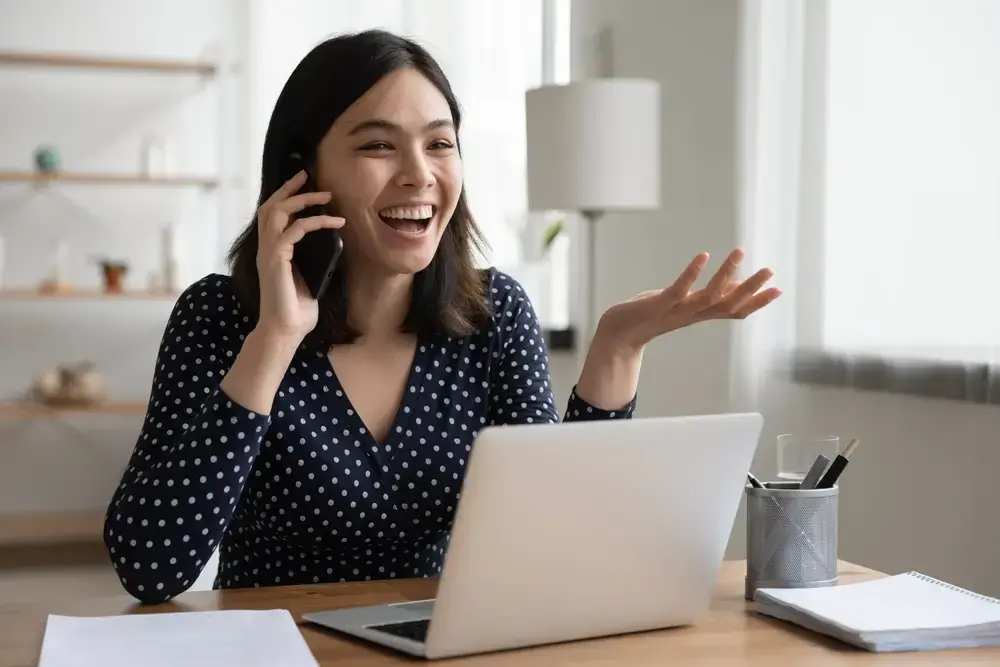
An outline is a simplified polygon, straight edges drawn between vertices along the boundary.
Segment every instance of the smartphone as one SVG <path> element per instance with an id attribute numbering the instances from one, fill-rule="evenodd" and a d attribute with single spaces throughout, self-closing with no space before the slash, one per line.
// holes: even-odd
<path id="1" fill-rule="evenodd" d="M 320 229 L 308 233 L 297 243 L 293 247 L 293 264 L 298 271 L 313 297 L 319 299 L 328 288 L 343 250 L 343 241 L 339 229 Z M 319 215 L 332 215 L 324 205 L 309 206 L 297 214 L 295 218 L 303 218 Z M 298 194 L 317 191 L 310 169 L 306 169 L 307 180 Z"/>

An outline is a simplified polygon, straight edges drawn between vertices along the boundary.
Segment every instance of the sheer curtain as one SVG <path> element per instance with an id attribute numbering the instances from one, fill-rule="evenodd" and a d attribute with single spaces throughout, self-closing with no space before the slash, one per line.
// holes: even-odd
<path id="1" fill-rule="evenodd" d="M 743 234 L 755 263 L 774 265 L 787 292 L 785 304 L 750 326 L 737 342 L 737 375 L 742 399 L 758 398 L 772 372 L 787 373 L 797 381 L 999 404 L 1000 303 L 996 291 L 1000 235 L 1000 4 L 990 0 L 849 0 L 822 1 L 758 0 L 748 3 L 744 122 Z"/>

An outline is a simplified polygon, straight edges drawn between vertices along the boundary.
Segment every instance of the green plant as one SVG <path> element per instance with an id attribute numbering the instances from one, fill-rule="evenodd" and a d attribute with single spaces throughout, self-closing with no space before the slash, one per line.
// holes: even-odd
<path id="1" fill-rule="evenodd" d="M 546 253 L 549 250 L 551 246 L 559 236 L 559 235 L 565 231 L 565 217 L 559 217 L 548 226 L 545 231 L 543 243 L 543 248 Z"/>

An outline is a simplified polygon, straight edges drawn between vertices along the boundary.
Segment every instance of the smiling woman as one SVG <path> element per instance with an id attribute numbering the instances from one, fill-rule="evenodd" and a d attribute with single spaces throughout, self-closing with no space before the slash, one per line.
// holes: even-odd
<path id="1" fill-rule="evenodd" d="M 107 510 L 103 539 L 123 586 L 140 601 L 161 602 L 189 588 L 218 549 L 217 588 L 435 575 L 440 571 L 465 471 L 479 429 L 488 426 L 557 422 L 545 344 L 530 300 L 516 280 L 494 268 L 477 269 L 472 259 L 482 238 L 466 201 L 462 173 L 459 106 L 435 60 L 416 43 L 379 30 L 328 39 L 310 52 L 292 74 L 277 101 L 265 141 L 258 212 L 231 248 L 232 276 L 210 275 L 188 288 L 177 301 L 161 340 L 147 413 L 135 449 Z M 765 269 L 743 283 L 732 279 L 742 255 L 734 252 L 704 290 L 690 291 L 708 258 L 700 254 L 672 285 L 610 308 L 603 317 L 564 415 L 567 420 L 628 419 L 633 413 L 642 349 L 656 336 L 702 320 L 747 316 L 778 295 L 772 290 L 756 293 L 771 276 Z M 344 250 L 329 290 L 315 299 L 293 263 L 294 249 L 307 233 L 331 234 L 340 233 Z M 289 179 L 293 155 L 306 166 Z M 316 191 L 302 191 L 309 171 Z"/>
<path id="2" fill-rule="evenodd" d="M 210 275 L 188 288 L 177 301 L 161 342 L 147 415 L 132 456 L 108 509 L 103 537 L 125 590 L 144 602 L 163 601 L 189 588 L 218 549 L 216 588 L 434 575 L 439 571 L 466 463 L 478 430 L 487 425 L 559 421 L 549 382 L 546 352 L 534 311 L 517 281 L 494 269 L 476 269 L 473 259 L 482 239 L 465 198 L 459 137 L 462 117 L 447 80 L 430 55 L 416 44 L 386 32 L 370 31 L 328 39 L 308 54 L 291 75 L 277 101 L 265 140 L 258 214 L 231 247 L 232 276 Z M 293 249 L 306 233 L 330 234 L 337 229 L 345 245 L 329 291 L 314 300 L 293 266 Z M 599 406 L 572 395 L 566 413 L 568 419 L 629 418 L 635 404 L 631 395 L 613 405 Z M 290 155 L 299 155 L 317 190 L 304 193 L 305 172 L 289 177 Z M 319 214 L 301 213 L 316 204 L 326 208 Z"/>

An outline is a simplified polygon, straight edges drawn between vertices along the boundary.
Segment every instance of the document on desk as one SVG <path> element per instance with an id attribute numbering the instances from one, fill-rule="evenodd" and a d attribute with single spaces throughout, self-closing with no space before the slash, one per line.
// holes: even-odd
<path id="1" fill-rule="evenodd" d="M 821 588 L 759 588 L 755 594 L 756 610 L 760 613 L 794 623 L 813 631 L 825 634 L 870 651 L 879 652 L 936 650 L 1000 645 L 1000 600 L 970 591 L 917 572 L 909 572 L 864 582 Z"/>
<path id="2" fill-rule="evenodd" d="M 100 617 L 84 617 L 48 615 L 38 667 L 186 667 L 274 667 L 319 667 L 289 612 L 283 609 L 269 610 L 238 610 L 155 613 Z"/>

